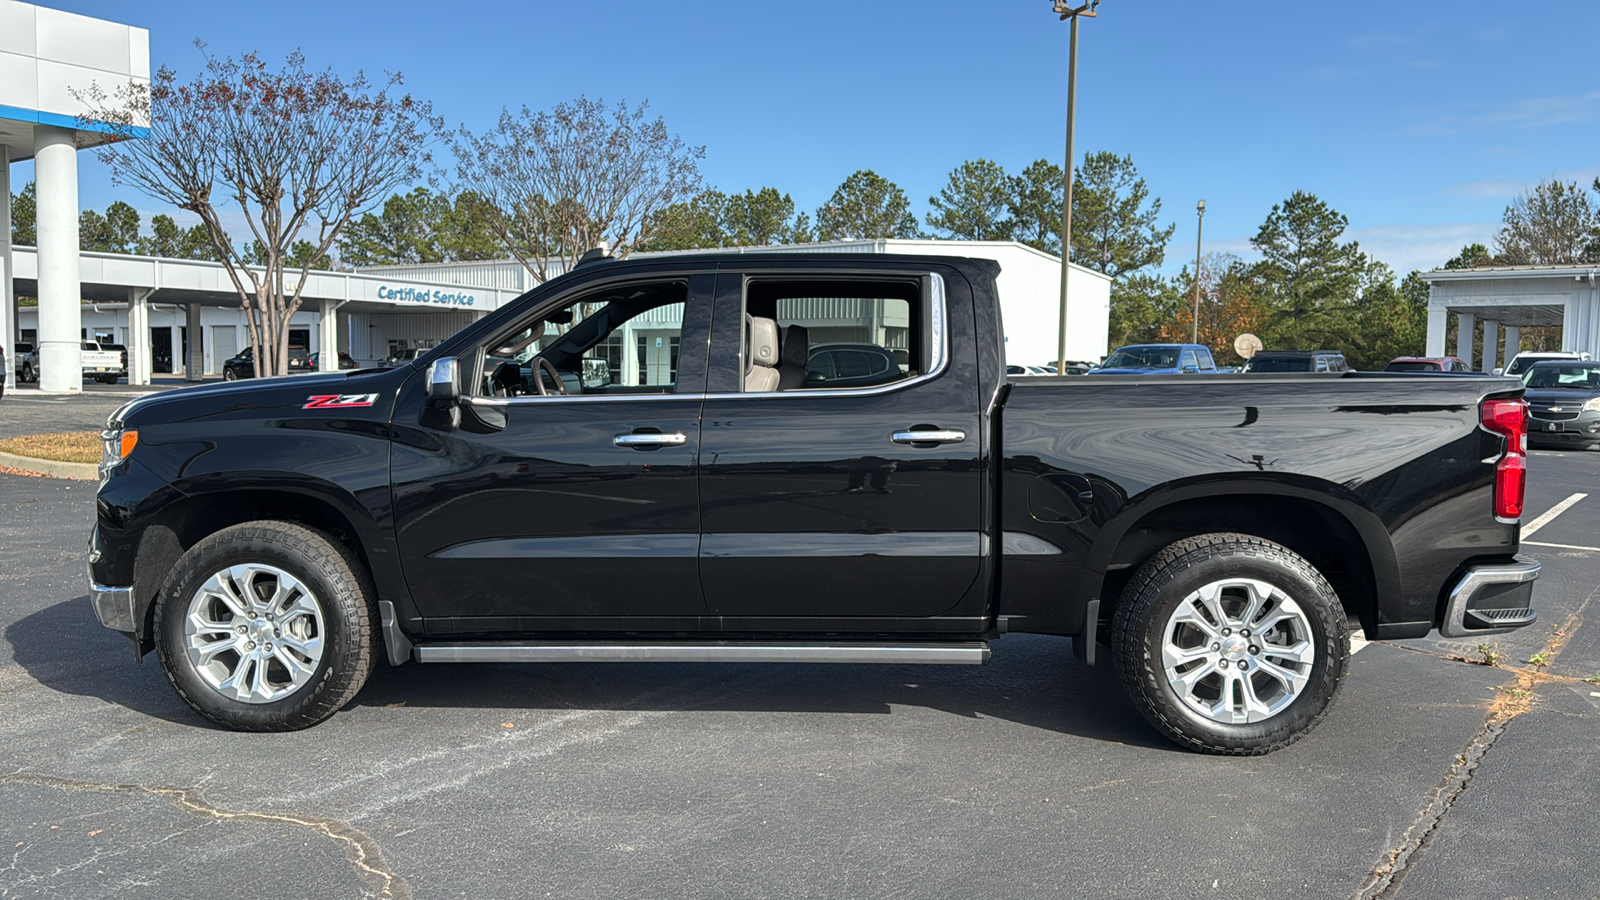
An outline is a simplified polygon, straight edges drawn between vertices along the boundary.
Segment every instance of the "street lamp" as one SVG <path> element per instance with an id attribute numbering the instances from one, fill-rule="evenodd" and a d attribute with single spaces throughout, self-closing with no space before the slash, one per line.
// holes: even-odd
<path id="1" fill-rule="evenodd" d="M 1191 343 L 1198 344 L 1198 327 L 1200 292 L 1201 245 L 1203 233 L 1203 217 L 1206 207 L 1205 201 L 1201 198 L 1197 205 L 1197 241 L 1196 260 L 1194 274 L 1194 314 L 1192 338 Z"/>
<path id="2" fill-rule="evenodd" d="M 1053 11 L 1063 20 L 1070 20 L 1069 70 L 1068 85 L 1066 137 L 1066 161 L 1064 179 L 1064 197 L 1061 234 L 1061 270 L 1057 373 L 1065 373 L 1068 310 L 1069 266 L 1071 242 L 1071 219 L 1074 173 L 1074 153 L 1073 149 L 1076 60 L 1079 17 L 1095 17 L 1100 0 L 1088 0 L 1075 8 L 1066 0 L 1053 0 Z"/>

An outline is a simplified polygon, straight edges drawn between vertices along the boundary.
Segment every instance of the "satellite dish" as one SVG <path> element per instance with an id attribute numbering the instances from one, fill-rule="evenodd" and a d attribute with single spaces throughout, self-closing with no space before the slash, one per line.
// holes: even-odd
<path id="1" fill-rule="evenodd" d="M 1256 335 L 1249 333 L 1244 333 L 1235 338 L 1233 346 L 1237 355 L 1245 359 L 1250 359 L 1258 352 L 1263 349 L 1263 343 Z"/>

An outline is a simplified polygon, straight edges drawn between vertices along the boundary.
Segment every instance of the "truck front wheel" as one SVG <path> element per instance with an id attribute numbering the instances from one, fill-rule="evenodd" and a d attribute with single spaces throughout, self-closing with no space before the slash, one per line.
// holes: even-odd
<path id="1" fill-rule="evenodd" d="M 1260 755 L 1288 745 L 1306 734 L 1325 717 L 1341 685 L 1349 653 L 1348 622 L 1337 595 L 1323 576 L 1302 557 L 1274 542 L 1242 534 L 1209 534 L 1179 541 L 1163 549 L 1139 569 L 1123 593 L 1113 624 L 1113 655 L 1118 672 L 1134 703 L 1154 726 L 1180 745 L 1203 752 L 1236 755 Z"/>
<path id="2" fill-rule="evenodd" d="M 239 731 L 282 731 L 302 729 L 323 721 L 354 697 L 374 668 L 377 652 L 370 577 L 346 549 L 316 531 L 288 522 L 256 521 L 226 528 L 199 541 L 179 559 L 158 598 L 155 615 L 158 655 L 164 670 L 184 701 L 206 718 Z"/>

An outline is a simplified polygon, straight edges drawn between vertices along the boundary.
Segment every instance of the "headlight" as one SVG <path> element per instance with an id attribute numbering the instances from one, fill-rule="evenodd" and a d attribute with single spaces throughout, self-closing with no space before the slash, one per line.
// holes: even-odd
<path id="1" fill-rule="evenodd" d="M 138 430 L 126 430 L 120 427 L 108 428 L 100 434 L 102 442 L 102 459 L 99 469 L 100 478 L 104 480 L 112 469 L 126 459 L 138 442 Z"/>
<path id="2" fill-rule="evenodd" d="M 1583 408 L 1584 411 L 1600 411 L 1600 397 L 1590 399 L 1585 402 Z"/>

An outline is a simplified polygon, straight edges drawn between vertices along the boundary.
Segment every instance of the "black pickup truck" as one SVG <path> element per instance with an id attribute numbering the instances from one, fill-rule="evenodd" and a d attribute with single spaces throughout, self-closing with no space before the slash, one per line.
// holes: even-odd
<path id="1" fill-rule="evenodd" d="M 1352 626 L 1372 639 L 1484 635 L 1529 624 L 1538 563 L 1518 559 L 1527 414 L 1519 383 L 1505 378 L 1373 374 L 1007 380 L 994 263 L 946 256 L 750 254 L 593 261 L 541 286 L 402 366 L 198 387 L 135 399 L 110 417 L 88 560 L 92 602 L 103 625 L 130 635 L 138 658 L 154 649 L 180 695 L 203 716 L 236 729 L 287 730 L 319 723 L 352 698 L 378 662 L 649 661 L 984 663 L 993 640 L 1015 631 L 1068 636 L 1086 662 L 1111 661 L 1151 724 L 1185 747 L 1216 753 L 1261 754 L 1296 740 L 1324 717 L 1345 673 Z M 899 371 L 864 385 L 846 370 L 810 371 L 811 349 L 824 344 L 878 347 Z"/>

